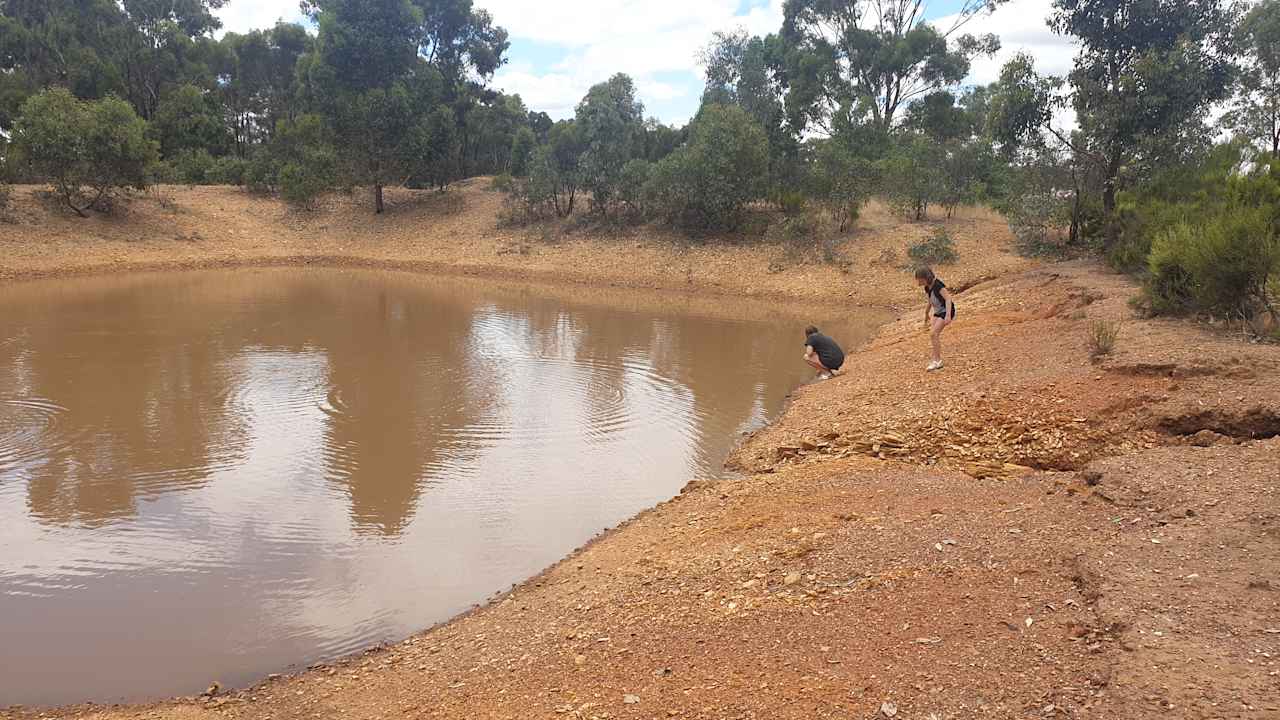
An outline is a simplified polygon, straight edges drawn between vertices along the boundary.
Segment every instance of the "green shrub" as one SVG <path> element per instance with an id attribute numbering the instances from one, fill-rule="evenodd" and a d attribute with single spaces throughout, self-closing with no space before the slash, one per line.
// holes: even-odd
<path id="1" fill-rule="evenodd" d="M 928 238 L 909 246 L 907 252 L 908 256 L 915 265 L 920 266 L 941 265 L 954 263 L 958 258 L 958 252 L 951 237 L 944 227 L 938 226 Z"/>
<path id="2" fill-rule="evenodd" d="M 806 207 L 806 198 L 802 193 L 783 190 L 778 193 L 776 201 L 783 213 L 789 216 L 794 216 L 799 215 L 805 211 Z"/>
<path id="3" fill-rule="evenodd" d="M 266 194 L 275 192 L 279 184 L 279 169 L 276 162 L 267 149 L 262 148 L 248 161 L 243 174 L 243 185 L 253 192 Z"/>
<path id="4" fill-rule="evenodd" d="M 837 226 L 841 233 L 857 221 L 861 208 L 870 197 L 872 189 L 878 185 L 879 174 L 875 164 L 859 156 L 844 144 L 831 139 L 813 143 L 811 156 L 805 167 L 803 182 L 807 194 L 826 211 L 827 215 Z"/>
<path id="5" fill-rule="evenodd" d="M 642 219 L 649 213 L 652 198 L 648 194 L 650 187 L 649 182 L 653 172 L 653 164 L 644 159 L 638 158 L 629 161 L 623 166 L 618 185 L 618 199 L 626 208 L 625 212 L 633 221 Z"/>
<path id="6" fill-rule="evenodd" d="M 513 186 L 513 177 L 509 174 L 504 173 L 493 177 L 488 188 L 493 191 L 504 192 L 510 192 Z"/>
<path id="7" fill-rule="evenodd" d="M 323 119 L 315 115 L 303 115 L 294 120 L 282 120 L 277 125 L 277 131 L 272 143 L 259 149 L 249 161 L 238 166 L 228 165 L 228 172 L 238 172 L 246 186 L 252 191 L 267 193 L 278 192 L 287 203 L 304 208 L 312 207 L 316 198 L 326 191 L 334 188 L 338 180 L 338 160 L 331 130 L 325 125 Z"/>
<path id="8" fill-rule="evenodd" d="M 1174 313 L 1198 311 L 1238 314 L 1247 317 L 1268 305 L 1268 283 L 1280 273 L 1280 235 L 1270 207 L 1242 208 L 1237 207 L 1226 212 L 1179 224 L 1157 235 L 1153 241 L 1148 261 L 1149 273 L 1145 289 L 1155 313 Z"/>
<path id="9" fill-rule="evenodd" d="M 559 121 L 551 128 L 546 142 L 533 150 L 529 162 L 528 181 L 517 184 L 518 192 L 514 197 L 525 205 L 522 213 L 531 217 L 544 217 L 553 213 L 558 217 L 569 217 L 573 213 L 582 179 L 581 162 L 584 150 L 581 134 L 573 121 Z"/>
<path id="10" fill-rule="evenodd" d="M 226 156 L 217 159 L 207 175 L 207 180 L 210 184 L 223 185 L 243 185 L 250 161 L 234 156 Z"/>
<path id="11" fill-rule="evenodd" d="M 202 185 L 208 183 L 216 162 L 209 152 L 203 148 L 184 150 L 176 154 L 168 163 L 173 169 L 177 182 L 188 185 Z"/>
<path id="12" fill-rule="evenodd" d="M 332 187 L 332 177 L 323 169 L 306 165 L 300 162 L 289 162 L 281 168 L 279 176 L 279 187 L 281 198 L 291 205 L 309 210 L 314 207 L 315 200 Z"/>
<path id="13" fill-rule="evenodd" d="M 537 138 L 530 128 L 521 126 L 513 137 L 510 164 L 510 175 L 517 177 L 523 177 L 527 176 L 533 152 L 537 144 Z"/>
<path id="14" fill-rule="evenodd" d="M 746 204 L 762 197 L 769 159 L 768 140 L 760 126 L 743 110 L 737 106 L 705 105 L 691 124 L 689 141 L 657 164 L 649 181 L 649 196 L 653 198 L 658 212 L 671 224 L 693 233 L 704 233 L 735 229 L 740 225 Z"/>
<path id="15" fill-rule="evenodd" d="M 926 219 L 930 205 L 941 202 L 945 194 L 944 173 L 945 152 L 940 144 L 924 136 L 907 137 L 895 146 L 881 164 L 881 175 L 885 192 L 891 209 L 900 216 L 918 221 Z"/>
<path id="16" fill-rule="evenodd" d="M 181 183 L 181 179 L 178 171 L 171 162 L 158 161 L 147 167 L 147 186 L 162 185 L 171 185 Z"/>
<path id="17" fill-rule="evenodd" d="M 149 181 L 149 170 L 158 160 L 157 143 L 147 138 L 146 123 L 127 102 L 113 96 L 95 101 L 81 101 L 63 87 L 44 91 L 27 99 L 13 130 L 13 149 L 27 164 L 34 175 L 49 182 L 66 205 L 83 218 L 89 209 L 108 210 L 117 191 L 126 187 L 144 190 Z"/>

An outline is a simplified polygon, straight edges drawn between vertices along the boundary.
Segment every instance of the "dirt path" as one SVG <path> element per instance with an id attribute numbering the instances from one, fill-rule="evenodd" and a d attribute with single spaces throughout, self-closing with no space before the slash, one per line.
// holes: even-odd
<path id="1" fill-rule="evenodd" d="M 236 692 L 139 707 L 62 709 L 47 717 L 207 719 L 226 718 L 968 718 L 1280 718 L 1280 385 L 1280 349 L 1216 336 L 1187 323 L 1134 319 L 1126 303 L 1133 285 L 1090 264 L 1067 264 L 1005 275 L 959 294 L 962 321 L 947 332 L 947 370 L 925 375 L 928 342 L 913 304 L 867 351 L 853 355 L 842 378 L 800 389 L 784 418 L 742 445 L 735 462 L 748 472 L 738 480 L 691 484 L 681 496 L 638 517 L 482 609 L 401 643 Z M 1084 339 L 1094 320 L 1124 321 L 1115 353 L 1095 364 Z M 18 710 L 0 714 L 5 719 L 40 716 Z"/>

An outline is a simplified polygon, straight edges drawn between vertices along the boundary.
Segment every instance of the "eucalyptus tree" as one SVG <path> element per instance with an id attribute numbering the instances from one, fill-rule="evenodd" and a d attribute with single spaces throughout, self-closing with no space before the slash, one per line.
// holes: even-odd
<path id="1" fill-rule="evenodd" d="M 452 156 L 458 134 L 440 126 L 450 115 L 438 111 L 442 104 L 452 104 L 456 127 L 466 130 L 465 118 L 458 118 L 458 97 L 469 102 L 473 79 L 490 76 L 501 63 L 507 44 L 505 31 L 494 27 L 487 13 L 473 10 L 469 0 L 305 0 L 303 6 L 319 26 L 314 50 L 298 64 L 304 79 L 303 95 L 328 118 L 334 128 L 345 173 L 354 182 L 372 187 L 376 212 L 385 210 L 384 188 L 424 173 L 439 181 L 445 156 Z"/>
<path id="2" fill-rule="evenodd" d="M 607 81 L 593 86 L 577 107 L 575 124 L 582 142 L 581 175 L 583 187 L 591 193 L 591 208 L 600 213 L 606 213 L 619 192 L 623 168 L 629 160 L 643 153 L 644 127 L 644 107 L 638 99 L 634 83 L 626 74 L 616 74 Z"/>
<path id="3" fill-rule="evenodd" d="M 968 74 L 973 58 L 994 53 L 1000 45 L 995 35 L 977 36 L 960 32 L 972 19 L 992 10 L 1007 0 L 963 0 L 953 14 L 939 22 L 928 21 L 925 0 L 787 0 L 784 6 L 784 22 L 780 35 L 787 111 L 795 128 L 833 135 L 840 128 L 869 124 L 886 133 L 894 129 L 901 110 L 913 101 L 939 90 L 957 86 Z"/>
<path id="4" fill-rule="evenodd" d="M 1225 99 L 1231 87 L 1233 68 L 1232 34 L 1235 8 L 1222 0 L 1055 0 L 1050 26 L 1057 32 L 1075 38 L 1080 47 L 1070 77 L 1072 103 L 1084 142 L 1101 163 L 1103 214 L 1112 217 L 1124 166 L 1136 158 L 1146 140 L 1173 137 L 1190 123 L 1198 121 L 1212 103 Z M 1159 152 L 1161 142 L 1147 145 L 1147 152 Z"/>
<path id="5" fill-rule="evenodd" d="M 1264 0 L 1251 9 L 1239 26 L 1236 37 L 1244 61 L 1237 95 L 1230 113 L 1225 118 L 1227 124 L 1263 149 L 1280 157 L 1280 0 Z"/>

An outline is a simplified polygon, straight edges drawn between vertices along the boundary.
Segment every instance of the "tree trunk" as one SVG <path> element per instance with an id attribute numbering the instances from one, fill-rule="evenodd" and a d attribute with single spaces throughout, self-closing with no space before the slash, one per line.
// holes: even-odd
<path id="1" fill-rule="evenodd" d="M 1073 246 L 1078 245 L 1080 238 L 1081 229 L 1082 193 L 1081 185 L 1078 168 L 1076 166 L 1073 158 L 1073 162 L 1071 171 L 1073 183 L 1073 191 L 1070 228 L 1069 237 L 1069 244 Z"/>
<path id="2" fill-rule="evenodd" d="M 1103 205 L 1104 213 L 1107 218 L 1110 218 L 1114 211 L 1116 206 L 1116 183 L 1121 165 L 1121 154 L 1117 151 L 1113 151 L 1108 164 L 1106 176 L 1104 180 Z"/>
<path id="3" fill-rule="evenodd" d="M 384 200 L 383 185 L 380 183 L 376 183 L 374 187 L 376 214 L 382 214 L 385 209 Z"/>
<path id="4" fill-rule="evenodd" d="M 65 201 L 69 208 L 73 210 L 80 218 L 87 218 L 89 217 L 85 210 L 76 205 L 72 199 L 68 196 L 64 196 Z"/>
<path id="5" fill-rule="evenodd" d="M 1081 204 L 1079 189 L 1074 193 L 1069 236 L 1069 245 L 1075 246 L 1079 244 L 1080 236 L 1080 226 Z"/>
<path id="6" fill-rule="evenodd" d="M 1116 196 L 1116 183 L 1121 164 L 1121 154 L 1117 151 L 1113 151 L 1107 167 L 1106 176 L 1104 180 L 1103 201 L 1103 214 L 1105 226 L 1105 245 L 1107 249 L 1113 248 L 1119 238 L 1119 225 L 1115 222 Z"/>

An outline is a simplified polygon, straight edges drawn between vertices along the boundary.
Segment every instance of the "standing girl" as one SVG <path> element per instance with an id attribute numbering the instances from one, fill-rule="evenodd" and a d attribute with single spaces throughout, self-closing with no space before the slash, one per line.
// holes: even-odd
<path id="1" fill-rule="evenodd" d="M 921 267 L 914 272 L 917 284 L 924 289 L 928 301 L 926 307 L 926 327 L 931 332 L 932 357 L 926 371 L 934 371 L 943 369 L 941 353 L 941 332 L 956 319 L 956 309 L 952 297 L 942 280 L 938 279 L 929 267 Z"/>

